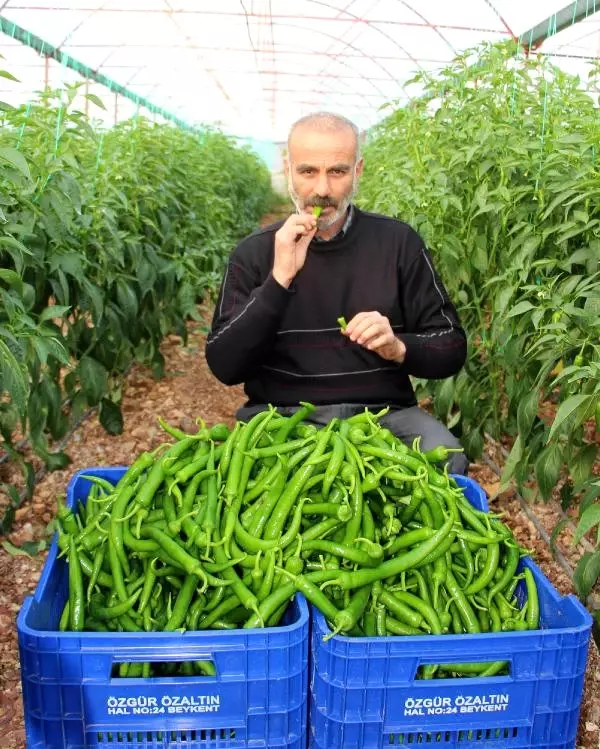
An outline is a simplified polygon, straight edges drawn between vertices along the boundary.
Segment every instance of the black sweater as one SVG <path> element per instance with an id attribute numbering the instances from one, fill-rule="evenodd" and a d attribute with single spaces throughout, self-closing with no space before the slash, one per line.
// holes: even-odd
<path id="1" fill-rule="evenodd" d="M 300 400 L 319 404 L 352 403 L 406 407 L 416 403 L 409 375 L 431 379 L 447 378 L 460 370 L 466 358 L 466 338 L 456 313 L 420 236 L 404 222 L 355 209 L 354 219 L 345 236 L 326 242 L 311 242 L 304 267 L 287 290 L 273 278 L 274 236 L 282 222 L 261 229 L 243 240 L 231 255 L 218 299 L 206 348 L 206 359 L 216 378 L 229 385 L 244 382 L 249 404 L 297 405 Z M 343 315 L 349 322 L 356 313 L 375 310 L 389 318 L 395 332 L 408 350 L 402 366 L 386 360 L 341 336 L 336 318 Z"/>

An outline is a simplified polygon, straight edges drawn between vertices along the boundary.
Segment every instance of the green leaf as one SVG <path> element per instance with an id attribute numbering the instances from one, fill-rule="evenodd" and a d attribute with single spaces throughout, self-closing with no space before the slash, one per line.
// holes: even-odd
<path id="1" fill-rule="evenodd" d="M 4 246 L 7 250 L 13 259 L 17 272 L 20 273 L 22 269 L 24 257 L 22 256 L 27 256 L 32 257 L 33 255 L 23 243 L 11 236 L 2 236 L 0 239 L 0 247 Z M 11 251 L 12 250 L 16 251 L 16 254 Z"/>
<path id="2" fill-rule="evenodd" d="M 506 316 L 507 318 L 511 318 L 522 314 L 536 307 L 530 302 L 526 300 L 523 300 L 516 305 Z"/>
<path id="3" fill-rule="evenodd" d="M 75 371 L 70 371 L 65 376 L 63 384 L 65 392 L 69 398 L 74 395 L 76 386 L 77 378 Z"/>
<path id="4" fill-rule="evenodd" d="M 548 437 L 548 443 L 551 440 L 557 431 L 569 417 L 571 417 L 579 408 L 585 404 L 588 405 L 592 403 L 593 399 L 593 395 L 579 394 L 570 397 L 560 405 L 553 422 Z"/>
<path id="5" fill-rule="evenodd" d="M 50 452 L 44 446 L 45 440 L 37 443 L 35 445 L 36 452 L 40 455 L 46 466 L 49 471 L 60 470 L 66 468 L 71 462 L 71 460 L 67 454 L 62 451 Z"/>
<path id="6" fill-rule="evenodd" d="M 592 482 L 586 489 L 583 496 L 580 501 L 579 506 L 579 512 L 580 518 L 583 513 L 600 495 L 600 480 Z"/>
<path id="7" fill-rule="evenodd" d="M 71 308 L 71 306 L 59 305 L 53 305 L 43 309 L 39 316 L 39 323 L 43 322 L 57 318 L 63 318 Z"/>
<path id="8" fill-rule="evenodd" d="M 90 356 L 84 356 L 77 365 L 77 371 L 82 389 L 87 399 L 88 405 L 95 405 L 99 403 L 102 397 L 108 390 L 108 372 L 102 364 Z"/>
<path id="9" fill-rule="evenodd" d="M 600 503 L 589 506 L 583 513 L 577 525 L 573 540 L 573 546 L 579 543 L 585 534 L 595 526 L 600 524 Z"/>
<path id="10" fill-rule="evenodd" d="M 551 443 L 544 448 L 535 462 L 535 472 L 538 485 L 542 497 L 547 501 L 550 497 L 558 481 L 563 463 L 563 447 L 557 443 Z"/>
<path id="11" fill-rule="evenodd" d="M 0 338 L 0 375 L 2 378 L 4 390 L 8 392 L 12 402 L 15 406 L 22 417 L 25 415 L 29 390 L 29 382 L 23 364 L 19 363 L 4 341 Z"/>
<path id="12" fill-rule="evenodd" d="M 25 158 L 21 152 L 11 147 L 5 147 L 0 147 L 0 160 L 4 160 L 10 164 L 29 180 L 32 179 L 28 164 Z"/>
<path id="13" fill-rule="evenodd" d="M 588 444 L 578 451 L 576 455 L 569 460 L 569 472 L 575 485 L 578 486 L 591 476 L 599 447 L 595 444 Z"/>
<path id="14" fill-rule="evenodd" d="M 591 317 L 596 319 L 600 318 L 600 294 L 597 296 L 589 296 L 586 300 L 584 305 L 584 309 Z"/>
<path id="15" fill-rule="evenodd" d="M 0 280 L 4 281 L 6 284 L 17 291 L 18 294 L 22 295 L 23 291 L 23 282 L 20 276 L 16 272 L 9 269 L 0 268 Z"/>
<path id="16" fill-rule="evenodd" d="M 53 335 L 45 335 L 39 340 L 43 340 L 44 346 L 48 354 L 54 357 L 62 364 L 68 364 L 70 359 L 67 349 L 62 340 L 61 340 Z"/>
<path id="17" fill-rule="evenodd" d="M 31 393 L 27 406 L 28 421 L 29 437 L 35 444 L 43 442 L 42 437 L 46 422 L 49 408 L 41 389 L 38 385 Z M 45 449 L 43 445 L 39 449 Z"/>
<path id="18" fill-rule="evenodd" d="M 538 404 L 539 392 L 534 389 L 526 396 L 520 400 L 517 411 L 517 421 L 519 433 L 525 441 L 529 435 L 535 418 L 538 412 Z"/>
<path id="19" fill-rule="evenodd" d="M 0 535 L 5 535 L 11 531 L 14 522 L 16 509 L 21 505 L 21 498 L 19 493 L 14 485 L 4 484 L 0 484 L 0 490 L 6 493 L 10 499 L 10 503 L 5 509 L 4 513 L 0 522 Z"/>
<path id="20" fill-rule="evenodd" d="M 506 490 L 509 486 L 510 479 L 514 474 L 517 467 L 523 456 L 523 444 L 520 434 L 515 441 L 505 464 L 501 479 L 501 485 L 499 489 L 499 493 Z"/>
<path id="21" fill-rule="evenodd" d="M 62 254 L 54 256 L 51 261 L 50 266 L 51 270 L 61 269 L 65 274 L 72 276 L 79 281 L 83 276 L 82 258 L 80 254 L 75 252 L 67 252 Z"/>
<path id="22" fill-rule="evenodd" d="M 9 72 L 5 70 L 0 70 L 0 77 L 17 82 L 22 82 L 17 78 Z"/>
<path id="23" fill-rule="evenodd" d="M 471 429 L 461 437 L 461 442 L 465 450 L 466 455 L 473 461 L 478 459 L 482 455 L 484 446 L 484 440 L 480 430 L 478 429 Z"/>
<path id="24" fill-rule="evenodd" d="M 71 406 L 72 422 L 77 423 L 87 410 L 88 402 L 85 393 L 81 390 L 74 395 L 72 401 Z"/>
<path id="25" fill-rule="evenodd" d="M 43 458 L 49 471 L 60 470 L 66 468 L 71 462 L 71 460 L 67 454 L 63 451 L 58 451 L 56 452 L 52 452 L 45 456 Z"/>
<path id="26" fill-rule="evenodd" d="M 106 111 L 106 108 L 101 99 L 96 95 L 92 93 L 88 93 L 84 97 L 93 103 L 97 106 Z"/>
<path id="27" fill-rule="evenodd" d="M 447 378 L 435 389 L 434 404 L 436 413 L 441 417 L 446 418 L 453 403 L 454 393 L 454 378 Z"/>
<path id="28" fill-rule="evenodd" d="M 593 552 L 585 552 L 579 561 L 574 572 L 573 581 L 579 596 L 583 599 L 587 598 L 596 581 L 600 575 L 600 550 Z"/>
<path id="29" fill-rule="evenodd" d="M 471 256 L 471 262 L 474 268 L 480 272 L 485 273 L 488 269 L 488 258 L 487 253 L 484 247 L 478 245 L 475 247 Z"/>
<path id="30" fill-rule="evenodd" d="M 12 556 L 16 556 L 20 555 L 29 557 L 31 556 L 28 551 L 21 547 L 17 546 L 13 544 L 7 540 L 2 540 L 2 546 L 7 553 Z"/>
<path id="31" fill-rule="evenodd" d="M 134 322 L 138 312 L 138 303 L 137 296 L 131 286 L 122 279 L 117 280 L 117 300 L 120 308 L 123 313 L 126 320 L 130 322 Z"/>
<path id="32" fill-rule="evenodd" d="M 34 467 L 32 463 L 28 461 L 23 461 L 22 466 L 22 470 L 24 471 L 25 481 L 25 499 L 31 499 L 35 486 L 35 471 Z"/>
<path id="33" fill-rule="evenodd" d="M 122 433 L 123 429 L 123 416 L 120 406 L 110 399 L 105 397 L 101 401 L 100 406 L 99 419 L 101 424 L 108 433 L 112 435 L 117 435 Z"/>

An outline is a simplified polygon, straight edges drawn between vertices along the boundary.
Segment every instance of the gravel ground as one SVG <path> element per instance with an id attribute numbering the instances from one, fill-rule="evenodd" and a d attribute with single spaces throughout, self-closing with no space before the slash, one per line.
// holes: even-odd
<path id="1" fill-rule="evenodd" d="M 193 429 L 196 417 L 200 416 L 209 424 L 220 422 L 233 423 L 233 415 L 244 399 L 241 387 L 224 387 L 211 376 L 203 356 L 204 336 L 197 325 L 184 349 L 178 337 L 168 337 L 162 348 L 166 361 L 166 378 L 156 381 L 147 370 L 136 366 L 130 372 L 123 387 L 124 433 L 112 438 L 104 432 L 95 416 L 90 417 L 73 435 L 67 447 L 72 463 L 68 468 L 45 476 L 37 485 L 33 499 L 18 510 L 14 528 L 6 540 L 14 544 L 48 538 L 48 525 L 52 519 L 57 494 L 63 493 L 70 476 L 77 470 L 90 467 L 129 464 L 140 451 L 154 448 L 164 440 L 157 423 L 158 415 L 181 428 Z M 15 619 L 24 598 L 34 591 L 45 557 L 45 551 L 33 557 L 10 554 L 0 546 L 0 650 L 3 666 L 0 672 L 0 749 L 25 749 Z M 523 512 L 516 498 L 509 492 L 492 501 L 493 510 L 501 510 L 522 545 L 535 550 L 536 561 L 562 594 L 573 592 L 568 576 L 556 562 L 533 524 Z M 600 659 L 593 643 L 590 649 L 577 747 L 581 749 L 597 749 L 599 745 L 600 705 Z M 498 478 L 484 463 L 473 466 L 472 475 L 492 496 L 498 488 Z M 499 464 L 502 459 L 496 446 L 489 446 L 489 456 Z M 544 522 L 552 524 L 551 512 L 544 506 Z M 11 480 L 10 472 L 5 465 L 0 480 Z M 563 552 L 569 556 L 568 543 L 563 543 Z"/>

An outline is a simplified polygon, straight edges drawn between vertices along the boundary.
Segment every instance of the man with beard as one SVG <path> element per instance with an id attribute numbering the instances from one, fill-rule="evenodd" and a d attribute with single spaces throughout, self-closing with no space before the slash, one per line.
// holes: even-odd
<path id="1" fill-rule="evenodd" d="M 343 116 L 320 112 L 298 120 L 290 130 L 285 168 L 296 212 L 285 221 L 263 228 L 243 240 L 231 255 L 219 295 L 206 348 L 206 359 L 214 375 L 226 384 L 244 383 L 248 401 L 235 415 L 244 422 L 271 403 L 283 413 L 292 414 L 303 400 L 318 406 L 310 420 L 323 425 L 335 417 L 344 418 L 367 408 L 391 407 L 381 422 L 409 445 L 419 435 L 423 451 L 439 445 L 458 448 L 459 442 L 442 424 L 417 406 L 409 375 L 433 380 L 455 376 L 465 362 L 467 344 L 459 319 L 420 236 L 402 221 L 360 210 L 352 201 L 363 166 L 357 127 Z M 468 464 L 462 452 L 452 454 L 448 467 L 455 473 L 466 473 Z M 350 321 L 344 331 L 336 322 L 341 315 Z M 322 210 L 317 220 L 312 211 L 318 205 Z"/>

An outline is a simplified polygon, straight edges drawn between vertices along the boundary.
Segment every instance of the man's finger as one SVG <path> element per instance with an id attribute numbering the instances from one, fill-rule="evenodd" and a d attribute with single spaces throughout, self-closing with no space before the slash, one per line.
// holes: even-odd
<path id="1" fill-rule="evenodd" d="M 388 332 L 385 327 L 380 321 L 369 323 L 367 326 L 360 334 L 357 339 L 358 343 L 363 346 L 367 344 L 375 338 Z"/>
<path id="2" fill-rule="evenodd" d="M 348 324 L 346 331 L 354 341 L 362 331 L 376 319 L 377 319 L 380 313 L 374 312 L 361 312 L 354 316 Z"/>
<path id="3" fill-rule="evenodd" d="M 306 214 L 296 214 L 294 222 L 291 223 L 295 228 L 302 227 L 306 230 L 309 231 L 317 226 L 316 218 L 310 215 Z"/>
<path id="4" fill-rule="evenodd" d="M 393 337 L 391 337 L 386 333 L 373 339 L 369 342 L 367 348 L 370 350 L 376 351 L 387 345 L 391 345 L 393 342 Z"/>
<path id="5" fill-rule="evenodd" d="M 307 232 L 302 233 L 299 237 L 296 242 L 296 248 L 302 250 L 306 248 L 314 236 L 316 232 L 316 226 L 315 228 Z"/>

